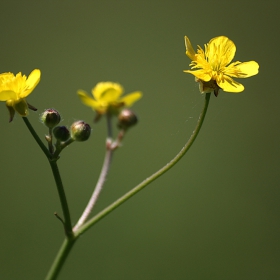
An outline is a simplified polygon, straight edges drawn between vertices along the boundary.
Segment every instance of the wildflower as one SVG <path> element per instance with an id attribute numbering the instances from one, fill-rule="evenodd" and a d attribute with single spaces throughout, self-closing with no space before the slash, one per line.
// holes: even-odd
<path id="1" fill-rule="evenodd" d="M 121 97 L 123 90 L 122 86 L 119 84 L 111 82 L 100 82 L 92 89 L 92 93 L 93 97 L 88 96 L 88 94 L 82 90 L 78 90 L 77 94 L 83 103 L 88 106 L 95 110 L 98 116 L 108 113 L 114 114 L 118 113 L 120 108 L 125 106 L 127 107 L 132 106 L 134 102 L 135 102 L 142 97 L 142 92 L 134 92 L 129 94 L 124 97 Z"/>
<path id="2" fill-rule="evenodd" d="M 12 121 L 16 110 L 20 115 L 24 117 L 28 115 L 28 108 L 36 111 L 37 109 L 31 105 L 27 103 L 25 98 L 32 92 L 39 82 L 40 80 L 41 73 L 39 69 L 35 69 L 29 74 L 28 78 L 20 72 L 15 75 L 9 72 L 0 74 L 0 101 L 6 101 L 6 105 L 9 111 L 10 115 L 10 122 Z"/>
<path id="3" fill-rule="evenodd" d="M 188 37 L 185 35 L 186 54 L 192 61 L 190 65 L 192 69 L 197 69 L 195 70 L 185 70 L 184 72 L 193 74 L 200 85 L 200 89 L 201 93 L 214 91 L 214 93 L 217 97 L 219 89 L 222 89 L 227 92 L 233 92 L 235 93 L 244 91 L 244 86 L 231 78 L 231 77 L 238 78 L 246 78 L 257 74 L 259 66 L 257 62 L 253 61 L 245 62 L 242 63 L 237 61 L 230 64 L 235 54 L 236 50 L 235 44 L 228 38 L 224 36 L 216 37 L 210 40 L 208 44 L 205 44 L 205 51 L 198 45 L 198 49 L 196 54 Z"/>

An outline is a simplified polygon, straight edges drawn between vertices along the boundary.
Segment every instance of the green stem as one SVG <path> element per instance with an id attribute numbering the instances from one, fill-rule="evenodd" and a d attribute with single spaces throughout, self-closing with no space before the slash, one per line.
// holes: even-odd
<path id="1" fill-rule="evenodd" d="M 81 234 L 85 232 L 90 228 L 96 223 L 107 215 L 131 197 L 137 193 L 153 181 L 162 175 L 178 162 L 186 153 L 189 149 L 193 143 L 197 136 L 203 123 L 207 110 L 210 98 L 211 93 L 206 93 L 204 106 L 198 120 L 197 125 L 191 136 L 185 145 L 177 155 L 166 165 L 148 178 L 134 188 L 123 196 L 100 212 L 87 222 L 77 229 L 71 238 L 66 238 L 63 243 L 47 276 L 46 280 L 55 280 L 63 265 L 71 249 L 75 242 Z"/>
<path id="2" fill-rule="evenodd" d="M 133 196 L 149 184 L 162 175 L 176 164 L 186 153 L 192 145 L 196 138 L 201 128 L 206 114 L 210 99 L 211 93 L 206 93 L 205 98 L 204 106 L 202 112 L 201 112 L 195 129 L 189 139 L 185 145 L 177 155 L 167 164 L 155 173 L 128 192 L 110 205 L 96 215 L 78 229 L 75 233 L 76 237 L 82 234 L 90 228 L 96 223 L 118 207 L 127 200 Z"/>
<path id="3" fill-rule="evenodd" d="M 59 159 L 59 155 L 63 149 L 75 141 L 74 139 L 70 138 L 67 141 L 61 142 L 57 140 L 56 145 L 56 149 L 54 153 L 53 154 L 53 159 L 59 160 L 57 159 Z"/>
<path id="4" fill-rule="evenodd" d="M 49 139 L 48 143 L 49 149 L 50 154 L 53 155 L 54 151 L 53 142 L 52 144 L 53 136 L 53 131 L 52 133 L 53 129 L 54 128 L 49 128 Z"/>
<path id="5" fill-rule="evenodd" d="M 63 243 L 52 265 L 45 279 L 46 280 L 55 280 L 57 277 L 59 273 L 62 268 L 64 263 L 68 256 L 72 248 L 72 247 L 77 239 L 78 238 L 66 238 Z"/>
<path id="6" fill-rule="evenodd" d="M 59 195 L 61 206 L 63 211 L 64 219 L 64 224 L 65 232 L 66 236 L 70 238 L 71 237 L 73 236 L 72 226 L 69 208 L 68 205 L 62 182 L 57 164 L 55 160 L 53 161 L 49 161 L 52 171 L 56 184 L 58 193 Z"/>
<path id="7" fill-rule="evenodd" d="M 51 156 L 48 150 L 35 131 L 32 126 L 27 117 L 22 117 L 22 118 L 30 132 L 34 138 L 37 143 L 40 147 L 48 159 L 50 159 Z"/>
<path id="8" fill-rule="evenodd" d="M 64 221 L 63 221 L 66 238 L 61 247 L 50 269 L 46 279 L 51 280 L 56 278 L 64 263 L 71 249 L 78 237 L 73 235 L 71 219 L 68 205 L 61 178 L 57 164 L 56 159 L 52 159 L 51 156 L 52 156 L 35 131 L 27 118 L 23 116 L 23 119 L 30 132 L 48 159 L 52 170 L 52 171 L 56 184 L 60 200 L 60 201 L 64 216 Z"/>
<path id="9" fill-rule="evenodd" d="M 96 187 L 88 204 L 83 213 L 76 226 L 72 230 L 71 225 L 70 214 L 67 212 L 68 207 L 65 207 L 66 214 L 64 212 L 65 222 L 65 231 L 70 233 L 66 238 L 63 243 L 47 275 L 46 280 L 55 280 L 62 268 L 75 242 L 79 237 L 75 233 L 76 228 L 80 225 L 82 225 L 87 218 L 96 202 L 99 195 L 105 182 L 106 177 L 108 173 L 112 157 L 113 152 L 110 148 L 106 147 L 106 152 L 104 162 L 100 176 Z M 108 113 L 107 118 L 107 130 L 109 142 L 111 145 L 112 129 L 111 117 Z M 54 158 L 57 158 L 59 153 L 62 149 L 74 140 L 68 140 L 63 145 L 58 145 L 56 152 L 54 154 Z M 61 205 L 67 206 L 67 202 L 64 193 L 60 193 Z M 65 216 L 69 214 L 69 220 L 70 228 L 66 227 L 67 221 Z M 50 161 L 50 162 L 52 166 L 52 162 Z M 56 184 L 59 185 L 59 182 Z M 55 174 L 54 169 L 53 172 Z"/>
<path id="10" fill-rule="evenodd" d="M 59 195 L 60 201 L 64 216 L 64 224 L 65 232 L 66 236 L 71 237 L 72 237 L 73 234 L 71 221 L 69 209 L 66 197 L 63 186 L 58 167 L 56 161 L 58 159 L 51 159 L 51 155 L 49 151 L 39 137 L 32 126 L 27 117 L 23 117 L 23 119 L 30 132 L 42 150 L 45 154 L 49 161 L 52 171 L 56 184 Z"/>

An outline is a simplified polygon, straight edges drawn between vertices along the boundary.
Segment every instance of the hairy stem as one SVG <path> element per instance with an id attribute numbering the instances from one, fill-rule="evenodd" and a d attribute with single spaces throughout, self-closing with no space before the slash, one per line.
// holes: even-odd
<path id="1" fill-rule="evenodd" d="M 111 149 L 112 129 L 112 119 L 110 113 L 107 113 L 106 117 L 107 121 L 107 136 L 106 151 L 103 166 L 97 183 L 95 187 L 91 197 L 83 213 L 77 223 L 73 229 L 74 232 L 81 226 L 83 225 L 89 216 L 93 209 L 94 205 L 95 205 L 104 185 L 110 166 L 113 154 L 113 150 Z"/>
<path id="2" fill-rule="evenodd" d="M 82 226 L 90 214 L 101 192 L 107 176 L 112 158 L 113 150 L 109 149 L 107 149 L 102 169 L 96 186 L 88 203 L 83 213 L 77 223 L 73 229 L 74 233 L 80 226 Z"/>

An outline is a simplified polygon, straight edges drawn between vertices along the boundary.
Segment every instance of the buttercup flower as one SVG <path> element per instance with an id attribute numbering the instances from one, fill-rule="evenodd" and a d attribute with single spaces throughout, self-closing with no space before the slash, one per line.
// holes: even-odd
<path id="1" fill-rule="evenodd" d="M 122 97 L 123 89 L 121 85 L 116 83 L 110 82 L 100 82 L 92 89 L 92 93 L 93 97 L 88 96 L 88 94 L 82 90 L 78 90 L 77 94 L 81 100 L 84 104 L 90 107 L 97 112 L 97 115 L 101 115 L 105 114 L 109 112 L 113 114 L 117 114 L 120 108 L 125 106 L 126 107 L 132 106 L 134 102 L 135 102 L 142 97 L 142 92 L 134 92 Z"/>
<path id="2" fill-rule="evenodd" d="M 41 73 L 39 69 L 34 69 L 27 78 L 25 75 L 22 75 L 21 72 L 15 75 L 9 72 L 0 74 L 0 101 L 6 101 L 6 105 L 9 111 L 10 115 L 10 121 L 12 121 L 16 110 L 21 116 L 28 116 L 28 108 L 34 110 L 38 110 L 26 102 L 25 98 L 32 92 L 39 82 L 40 80 Z"/>
<path id="3" fill-rule="evenodd" d="M 244 62 L 242 63 L 238 61 L 231 63 L 236 51 L 235 44 L 228 38 L 224 36 L 216 37 L 210 40 L 208 44 L 205 44 L 205 51 L 199 46 L 196 54 L 188 37 L 185 35 L 186 54 L 192 61 L 190 65 L 192 69 L 197 69 L 195 70 L 185 70 L 184 72 L 193 74 L 200 85 L 200 91 L 203 93 L 214 91 L 214 93 L 217 97 L 219 89 L 222 89 L 227 92 L 233 92 L 235 93 L 244 91 L 244 86 L 231 78 L 231 77 L 238 78 L 246 78 L 257 74 L 259 67 L 258 63 L 254 61 Z"/>

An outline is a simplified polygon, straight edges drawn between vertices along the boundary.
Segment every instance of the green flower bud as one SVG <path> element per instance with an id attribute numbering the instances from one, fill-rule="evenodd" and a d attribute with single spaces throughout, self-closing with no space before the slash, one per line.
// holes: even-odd
<path id="1" fill-rule="evenodd" d="M 80 121 L 82 120 L 74 122 L 71 126 L 71 138 L 76 141 L 87 141 L 90 136 L 91 132 L 91 128 L 88 124 L 83 121 Z"/>
<path id="2" fill-rule="evenodd" d="M 61 118 L 59 112 L 54 109 L 47 109 L 42 113 L 41 118 L 40 116 L 42 122 L 49 128 L 53 128 L 60 122 Z"/>
<path id="3" fill-rule="evenodd" d="M 70 135 L 70 133 L 68 129 L 64 126 L 58 126 L 53 129 L 53 133 L 56 139 L 61 141 L 65 141 L 69 139 Z"/>
<path id="4" fill-rule="evenodd" d="M 118 127 L 121 129 L 125 129 L 125 130 L 134 125 L 138 122 L 137 116 L 136 116 L 134 112 L 129 109 L 123 109 L 118 116 Z"/>

